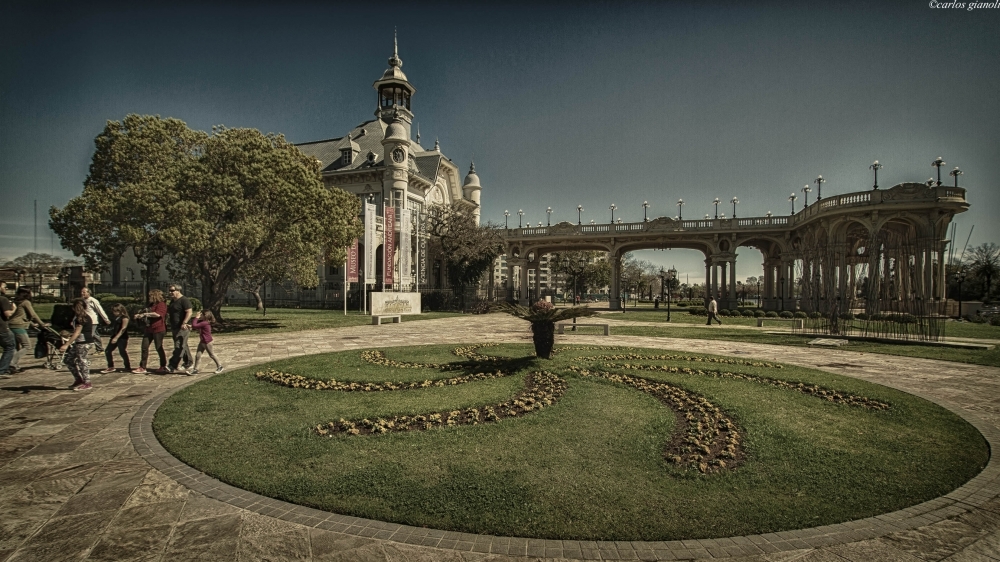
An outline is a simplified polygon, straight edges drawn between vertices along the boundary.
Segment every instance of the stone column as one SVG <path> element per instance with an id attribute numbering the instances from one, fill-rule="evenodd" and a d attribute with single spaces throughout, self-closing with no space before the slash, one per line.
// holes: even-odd
<path id="1" fill-rule="evenodd" d="M 515 265 L 512 258 L 508 257 L 507 264 L 507 293 L 506 298 L 508 302 L 515 302 L 514 292 L 515 282 L 515 275 L 514 271 Z"/>
<path id="2" fill-rule="evenodd" d="M 924 314 L 930 314 L 930 305 L 934 299 L 933 282 L 933 246 L 931 240 L 924 246 L 924 282 L 923 301 L 925 304 Z"/>
<path id="3" fill-rule="evenodd" d="M 528 265 L 525 261 L 519 268 L 519 290 L 518 301 L 520 305 L 527 306 L 531 303 L 528 302 Z"/>
<path id="4" fill-rule="evenodd" d="M 711 287 L 711 277 L 712 267 L 710 258 L 706 257 L 705 262 L 705 271 L 706 275 L 705 282 L 705 292 L 707 298 L 710 295 Z"/>
<path id="5" fill-rule="evenodd" d="M 936 296 L 937 300 L 943 303 L 946 299 L 946 251 L 946 241 L 937 241 L 938 253 L 938 276 L 937 274 L 938 283 L 936 289 Z M 944 313 L 943 307 L 939 313 Z"/>
<path id="6" fill-rule="evenodd" d="M 717 264 L 713 260 L 711 266 L 711 274 L 712 278 L 711 285 L 710 298 L 715 298 L 718 294 L 718 268 Z"/>
<path id="7" fill-rule="evenodd" d="M 617 252 L 613 252 L 609 257 L 611 264 L 611 283 L 609 293 L 609 308 L 612 310 L 621 310 L 620 296 L 621 257 Z"/>
<path id="8" fill-rule="evenodd" d="M 731 302 L 730 304 L 730 308 L 735 308 L 738 304 L 738 300 L 736 278 L 736 258 L 734 256 L 729 263 L 730 277 L 729 289 Z"/>

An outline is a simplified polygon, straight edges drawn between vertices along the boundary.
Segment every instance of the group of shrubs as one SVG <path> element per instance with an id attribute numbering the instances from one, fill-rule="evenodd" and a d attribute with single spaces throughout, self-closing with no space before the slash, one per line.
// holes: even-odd
<path id="1" fill-rule="evenodd" d="M 741 308 L 735 309 L 720 309 L 717 314 L 721 317 L 773 318 L 806 318 L 807 316 L 805 312 L 777 311 L 766 311 L 759 309 Z M 698 316 L 707 316 L 708 313 L 706 308 L 702 306 L 689 308 L 689 313 Z"/>

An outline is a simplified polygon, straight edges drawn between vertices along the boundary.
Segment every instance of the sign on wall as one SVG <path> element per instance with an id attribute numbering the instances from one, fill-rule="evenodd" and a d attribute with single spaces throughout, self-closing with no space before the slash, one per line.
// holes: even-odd
<path id="1" fill-rule="evenodd" d="M 348 248 L 347 257 L 347 281 L 350 283 L 357 283 L 359 280 L 359 268 L 358 270 L 359 248 L 358 239 L 354 239 L 352 245 Z"/>
<path id="2" fill-rule="evenodd" d="M 371 300 L 371 315 L 388 315 L 421 314 L 421 304 L 420 293 L 414 292 L 370 292 Z"/>
<path id="3" fill-rule="evenodd" d="M 412 282 L 411 261 L 411 210 L 407 209 L 400 209 L 400 216 L 399 264 L 401 288 L 408 288 Z"/>
<path id="4" fill-rule="evenodd" d="M 394 273 L 395 253 L 395 208 L 390 206 L 384 207 L 384 242 L 383 246 L 384 252 L 384 280 L 383 282 L 385 286 L 393 285 L 395 277 Z"/>
<path id="5" fill-rule="evenodd" d="M 376 273 L 375 260 L 376 216 L 376 208 L 374 204 L 366 202 L 364 216 L 364 279 L 366 284 L 373 284 L 376 282 L 375 271 Z"/>

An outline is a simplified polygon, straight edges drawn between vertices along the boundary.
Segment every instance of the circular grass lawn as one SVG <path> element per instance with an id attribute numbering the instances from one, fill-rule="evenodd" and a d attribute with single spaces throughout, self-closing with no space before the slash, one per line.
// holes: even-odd
<path id="1" fill-rule="evenodd" d="M 177 392 L 160 406 L 152 425 L 159 440 L 174 456 L 222 481 L 267 496 L 342 514 L 440 529 L 508 536 L 590 540 L 666 540 L 746 535 L 831 524 L 893 511 L 946 494 L 976 475 L 989 460 L 988 445 L 975 428 L 948 410 L 906 393 L 854 379 L 792 366 L 649 349 L 560 346 L 551 361 L 532 358 L 530 346 L 514 344 L 455 350 L 454 346 L 424 346 L 306 356 L 216 375 Z M 549 394 L 527 393 L 550 380 L 564 381 Z M 528 405 L 506 416 L 515 399 Z M 446 425 L 450 411 L 459 424 Z"/>

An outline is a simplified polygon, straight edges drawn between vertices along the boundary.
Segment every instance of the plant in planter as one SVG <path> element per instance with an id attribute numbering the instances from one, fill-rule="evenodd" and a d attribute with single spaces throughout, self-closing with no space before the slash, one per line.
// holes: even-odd
<path id="1" fill-rule="evenodd" d="M 535 351 L 538 358 L 549 359 L 554 345 L 554 323 L 581 317 L 593 316 L 597 313 L 587 307 L 574 307 L 557 309 L 550 303 L 541 299 L 528 307 L 515 304 L 504 303 L 500 305 L 499 310 L 531 322 Z"/>

